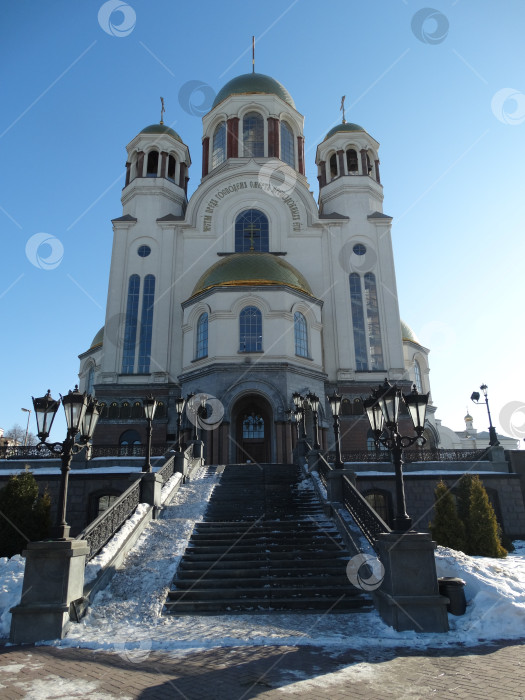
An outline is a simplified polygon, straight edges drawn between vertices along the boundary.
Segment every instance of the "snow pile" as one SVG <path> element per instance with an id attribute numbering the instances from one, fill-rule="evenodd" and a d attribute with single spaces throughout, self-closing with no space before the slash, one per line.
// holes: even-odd
<path id="1" fill-rule="evenodd" d="M 461 552 L 438 546 L 436 553 L 436 564 L 438 577 L 449 576 L 459 577 L 466 582 L 465 593 L 467 601 L 467 611 L 464 617 L 449 616 L 451 630 L 458 631 L 472 639 L 508 639 L 521 637 L 525 628 L 525 541 L 515 541 L 515 552 L 510 552 L 504 560 L 477 556 L 471 557 Z"/>
<path id="2" fill-rule="evenodd" d="M 21 555 L 16 555 L 9 559 L 5 557 L 0 558 L 0 638 L 5 638 L 9 637 L 11 621 L 11 616 L 10 609 L 20 603 L 25 565 L 25 560 Z"/>

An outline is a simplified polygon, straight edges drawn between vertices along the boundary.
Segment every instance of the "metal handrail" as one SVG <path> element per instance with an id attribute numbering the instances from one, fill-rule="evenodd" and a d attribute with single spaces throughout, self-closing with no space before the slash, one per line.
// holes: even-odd
<path id="1" fill-rule="evenodd" d="M 363 534 L 374 549 L 377 550 L 377 536 L 382 533 L 392 532 L 390 528 L 347 477 L 343 475 L 343 503 L 347 510 L 353 518 Z"/>

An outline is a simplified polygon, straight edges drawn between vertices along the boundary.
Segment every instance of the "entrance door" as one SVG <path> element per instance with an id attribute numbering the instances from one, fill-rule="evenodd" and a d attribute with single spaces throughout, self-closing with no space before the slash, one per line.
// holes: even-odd
<path id="1" fill-rule="evenodd" d="M 241 462 L 264 463 L 270 461 L 270 428 L 269 412 L 264 401 L 243 401 L 237 413 L 236 428 L 237 460 Z"/>

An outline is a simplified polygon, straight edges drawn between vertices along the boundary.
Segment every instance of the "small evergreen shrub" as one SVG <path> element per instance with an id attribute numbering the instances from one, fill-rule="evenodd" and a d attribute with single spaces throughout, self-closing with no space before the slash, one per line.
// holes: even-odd
<path id="1" fill-rule="evenodd" d="M 439 545 L 451 548 L 457 550 L 464 551 L 466 543 L 465 534 L 465 526 L 458 516 L 454 497 L 445 483 L 441 480 L 438 484 L 435 490 L 435 515 L 433 523 L 430 524 L 430 529 L 433 537 Z"/>
<path id="2" fill-rule="evenodd" d="M 27 467 L 25 471 L 11 476 L 7 484 L 0 491 L 0 556 L 9 557 L 22 552 L 28 542 L 49 538 L 51 523 L 50 515 L 51 505 L 50 497 L 46 490 L 41 496 L 39 492 L 38 485 L 31 471 Z"/>

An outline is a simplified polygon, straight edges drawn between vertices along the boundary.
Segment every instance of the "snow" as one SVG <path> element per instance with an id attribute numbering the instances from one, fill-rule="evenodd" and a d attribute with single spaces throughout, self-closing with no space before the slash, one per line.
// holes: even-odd
<path id="1" fill-rule="evenodd" d="M 5 638 L 9 636 L 11 621 L 11 614 L 9 610 L 20 602 L 25 564 L 25 560 L 21 555 L 16 555 L 9 559 L 5 557 L 0 558 L 0 638 Z"/>
<path id="2" fill-rule="evenodd" d="M 166 650 L 183 654 L 196 649 L 250 645 L 313 645 L 335 650 L 344 649 L 409 647 L 413 648 L 448 647 L 455 644 L 474 645 L 481 641 L 522 638 L 525 625 L 525 542 L 515 542 L 516 550 L 505 559 L 470 557 L 454 550 L 438 547 L 436 554 L 438 576 L 454 576 L 466 580 L 467 612 L 462 616 L 449 615 L 450 632 L 446 634 L 420 634 L 413 632 L 396 632 L 382 622 L 376 611 L 354 614 L 340 613 L 336 615 L 295 613 L 206 616 L 163 615 L 162 610 L 169 586 L 196 522 L 202 519 L 209 497 L 220 477 L 202 467 L 177 493 L 158 519 L 149 524 L 107 588 L 99 592 L 83 621 L 72 625 L 65 639 L 49 642 L 57 645 L 114 651 L 130 661 L 140 664 L 154 650 Z M 23 560 L 14 556 L 13 560 L 0 560 L 0 584 L 9 597 L 1 600 L 3 611 L 19 601 Z M 4 635 L 10 625 L 5 621 Z M 309 488 L 303 481 L 299 488 Z"/>

